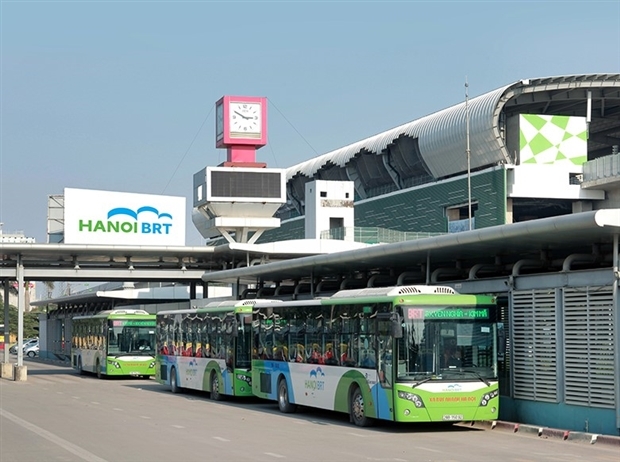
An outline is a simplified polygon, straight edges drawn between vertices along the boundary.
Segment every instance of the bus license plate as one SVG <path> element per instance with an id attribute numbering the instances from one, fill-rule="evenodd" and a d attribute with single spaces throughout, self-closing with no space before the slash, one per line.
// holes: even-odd
<path id="1" fill-rule="evenodd" d="M 458 421 L 463 420 L 463 415 L 457 414 L 453 414 L 449 415 L 443 415 L 443 420 L 446 421 Z"/>

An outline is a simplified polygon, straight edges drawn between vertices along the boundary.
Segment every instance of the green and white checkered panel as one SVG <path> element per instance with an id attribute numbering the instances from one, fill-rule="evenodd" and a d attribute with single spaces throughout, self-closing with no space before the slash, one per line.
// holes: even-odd
<path id="1" fill-rule="evenodd" d="M 522 114 L 519 118 L 520 132 L 520 164 L 553 164 L 569 162 L 575 165 L 582 165 L 587 159 L 587 130 L 586 119 L 582 117 Z"/>

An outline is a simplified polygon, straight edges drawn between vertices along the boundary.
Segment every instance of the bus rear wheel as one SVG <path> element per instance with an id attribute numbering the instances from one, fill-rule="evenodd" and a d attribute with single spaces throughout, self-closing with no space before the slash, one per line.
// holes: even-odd
<path id="1" fill-rule="evenodd" d="M 357 386 L 353 391 L 351 395 L 350 404 L 350 418 L 353 423 L 357 426 L 363 427 L 367 427 L 372 425 L 372 420 L 365 415 L 365 410 L 364 399 L 360 389 Z"/>
<path id="2" fill-rule="evenodd" d="M 296 411 L 297 405 L 290 403 L 289 398 L 288 387 L 285 379 L 281 378 L 278 384 L 278 405 L 281 412 L 286 413 L 292 413 Z"/>
<path id="3" fill-rule="evenodd" d="M 219 390 L 219 382 L 218 377 L 216 372 L 214 371 L 211 375 L 211 389 L 210 396 L 212 400 L 216 401 L 220 401 L 224 398 L 223 397 Z"/>
<path id="4" fill-rule="evenodd" d="M 83 369 L 81 357 L 82 356 L 78 357 L 78 363 L 77 368 L 79 375 L 83 375 L 84 372 Z"/>
<path id="5" fill-rule="evenodd" d="M 178 386 L 177 379 L 176 370 L 173 366 L 170 371 L 170 384 L 171 392 L 174 393 L 179 393 L 180 391 L 180 387 Z"/>

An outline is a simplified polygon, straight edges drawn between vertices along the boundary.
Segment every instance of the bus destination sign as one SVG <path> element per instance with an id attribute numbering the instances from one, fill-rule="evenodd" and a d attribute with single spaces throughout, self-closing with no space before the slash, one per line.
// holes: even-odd
<path id="1" fill-rule="evenodd" d="M 156 327 L 156 320 L 112 320 L 112 326 L 115 327 Z"/>
<path id="2" fill-rule="evenodd" d="M 459 320 L 482 319 L 489 319 L 489 308 L 471 307 L 462 307 L 434 308 L 426 307 L 424 308 L 406 308 L 408 319 L 422 319 L 420 320 L 433 319 Z"/>

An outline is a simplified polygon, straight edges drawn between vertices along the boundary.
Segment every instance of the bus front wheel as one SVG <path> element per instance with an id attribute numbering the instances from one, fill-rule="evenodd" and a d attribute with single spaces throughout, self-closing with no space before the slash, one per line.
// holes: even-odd
<path id="1" fill-rule="evenodd" d="M 96 364 L 96 375 L 98 379 L 101 379 L 102 377 L 101 368 L 99 359 L 97 359 Z"/>
<path id="2" fill-rule="evenodd" d="M 350 419 L 356 426 L 365 427 L 372 425 L 372 420 L 365 415 L 365 410 L 364 399 L 360 389 L 357 386 L 353 391 L 351 395 L 350 404 Z"/>
<path id="3" fill-rule="evenodd" d="M 220 401 L 224 398 L 223 397 L 219 390 L 219 382 L 217 373 L 214 371 L 211 375 L 211 390 L 210 395 L 211 399 L 216 401 Z"/>
<path id="4" fill-rule="evenodd" d="M 278 405 L 281 412 L 286 413 L 292 413 L 296 411 L 296 405 L 289 402 L 289 396 L 288 389 L 287 385 L 286 380 L 287 379 L 281 378 L 278 384 Z"/>
<path id="5" fill-rule="evenodd" d="M 177 379 L 176 370 L 173 366 L 170 371 L 170 384 L 171 392 L 174 393 L 179 393 L 180 391 L 180 387 L 178 386 Z"/>
<path id="6" fill-rule="evenodd" d="M 83 369 L 81 357 L 82 356 L 78 357 L 78 363 L 77 367 L 79 375 L 83 375 L 84 372 Z"/>

